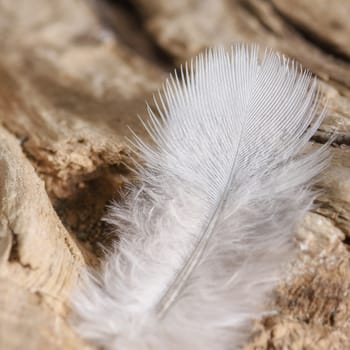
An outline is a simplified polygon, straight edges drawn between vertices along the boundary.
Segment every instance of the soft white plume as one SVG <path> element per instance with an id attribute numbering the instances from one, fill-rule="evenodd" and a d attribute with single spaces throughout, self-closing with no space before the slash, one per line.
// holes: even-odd
<path id="1" fill-rule="evenodd" d="M 310 182 L 325 166 L 327 159 L 325 147 L 311 154 L 301 152 L 322 121 L 324 111 L 316 117 L 318 106 L 317 82 L 297 65 L 276 53 L 265 51 L 259 59 L 259 50 L 255 47 L 236 45 L 228 53 L 223 49 L 210 50 L 199 56 L 177 74 L 168 79 L 163 90 L 155 100 L 156 114 L 148 107 L 150 121 L 145 125 L 155 144 L 150 147 L 137 137 L 133 143 L 143 160 L 143 166 L 138 165 L 139 184 L 131 188 L 126 203 L 114 206 L 108 220 L 117 225 L 121 234 L 114 250 L 107 259 L 100 273 L 84 273 L 82 287 L 74 294 L 73 301 L 76 328 L 81 336 L 107 349 L 120 350 L 226 350 L 239 348 L 246 337 L 252 319 L 260 316 L 265 310 L 265 298 L 279 280 L 281 264 L 287 262 L 294 251 L 293 236 L 296 226 L 310 207 L 313 197 L 309 190 Z"/>

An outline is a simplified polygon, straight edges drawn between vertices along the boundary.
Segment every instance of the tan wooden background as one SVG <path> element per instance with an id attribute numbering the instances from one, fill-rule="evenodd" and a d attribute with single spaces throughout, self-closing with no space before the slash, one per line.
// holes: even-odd
<path id="1" fill-rule="evenodd" d="M 136 114 L 146 115 L 144 102 L 159 88 L 167 73 L 204 48 L 220 44 L 227 45 L 236 41 L 251 42 L 276 49 L 300 62 L 318 76 L 328 103 L 329 114 L 309 147 L 317 147 L 328 140 L 331 133 L 335 133 L 332 165 L 320 178 L 319 186 L 322 190 L 317 209 L 308 214 L 297 236 L 301 247 L 298 259 L 291 268 L 286 269 L 286 281 L 278 288 L 274 302 L 280 309 L 280 313 L 255 322 L 252 326 L 252 336 L 245 349 L 302 349 L 309 350 L 350 349 L 350 253 L 348 247 L 350 240 L 350 0 L 128 0 L 111 2 L 80 0 L 0 0 L 0 326 L 0 350 L 75 349 L 93 349 L 74 334 L 67 320 L 69 293 L 83 264 L 97 264 L 105 246 L 115 238 L 100 221 L 107 203 L 118 196 L 119 190 L 130 174 L 124 164 L 130 162 L 125 141 L 129 126 L 143 136 Z"/>

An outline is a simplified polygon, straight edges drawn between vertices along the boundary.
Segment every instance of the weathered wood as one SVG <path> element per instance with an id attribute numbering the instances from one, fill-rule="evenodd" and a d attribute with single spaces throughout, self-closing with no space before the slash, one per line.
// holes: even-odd
<path id="1" fill-rule="evenodd" d="M 83 346 L 82 342 L 73 334 L 66 322 L 68 291 L 76 280 L 78 269 L 83 263 L 82 252 L 61 223 L 52 206 L 45 190 L 43 181 L 39 179 L 32 166 L 21 150 L 19 141 L 5 130 L 0 128 L 0 142 L 1 146 L 0 161 L 0 193 L 1 197 L 0 210 L 0 349 L 36 349 L 48 347 L 54 349 L 66 348 L 71 349 Z"/>
<path id="2" fill-rule="evenodd" d="M 350 259 L 348 247 L 350 231 L 350 27 L 348 22 L 350 8 L 347 0 L 328 1 L 324 0 L 183 0 L 179 1 L 151 0 L 104 1 L 100 0 L 0 0 L 0 227 L 0 349 L 91 349 L 72 332 L 66 318 L 69 292 L 83 264 L 96 264 L 102 245 L 109 245 L 114 238 L 100 220 L 109 201 L 117 196 L 125 180 L 131 176 L 125 166 L 130 160 L 125 140 L 129 126 L 144 137 L 136 114 L 145 115 L 145 102 L 160 86 L 166 73 L 201 50 L 214 45 L 228 45 L 235 41 L 255 42 L 278 50 L 297 60 L 318 76 L 328 103 L 328 116 L 315 136 L 313 148 L 324 142 L 334 133 L 333 158 L 331 166 L 320 178 L 319 186 L 322 192 L 317 201 L 317 208 L 307 216 L 297 236 L 301 248 L 299 257 L 286 271 L 287 281 L 277 289 L 275 304 L 280 313 L 255 322 L 247 349 L 350 349 L 349 308 Z"/>

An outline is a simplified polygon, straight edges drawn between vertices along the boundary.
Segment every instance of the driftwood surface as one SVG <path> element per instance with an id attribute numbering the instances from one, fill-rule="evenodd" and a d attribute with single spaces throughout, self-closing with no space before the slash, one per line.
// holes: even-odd
<path id="1" fill-rule="evenodd" d="M 333 159 L 330 167 L 320 178 L 319 185 L 322 190 L 317 209 L 307 215 L 297 235 L 301 250 L 285 283 L 278 287 L 275 301 L 280 313 L 255 321 L 246 349 L 305 349 L 309 350 L 350 349 L 350 131 L 350 2 L 346 0 L 126 0 L 122 1 L 54 0 L 0 0 L 0 222 L 0 349 L 93 349 L 73 332 L 67 319 L 69 294 L 82 266 L 96 264 L 105 246 L 115 239 L 100 220 L 110 199 L 117 198 L 123 184 L 131 175 L 125 166 L 129 161 L 125 138 L 129 133 L 127 126 L 144 136 L 136 115 L 145 115 L 145 103 L 160 86 L 167 73 L 206 47 L 240 41 L 253 42 L 276 49 L 297 60 L 318 76 L 328 101 L 328 115 L 309 147 L 317 147 L 334 134 L 335 140 L 331 148 Z"/>

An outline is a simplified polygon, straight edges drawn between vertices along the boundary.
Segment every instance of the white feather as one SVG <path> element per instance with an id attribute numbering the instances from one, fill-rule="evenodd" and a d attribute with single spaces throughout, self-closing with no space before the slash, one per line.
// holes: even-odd
<path id="1" fill-rule="evenodd" d="M 296 225 L 310 207 L 313 197 L 309 189 L 310 182 L 325 166 L 327 158 L 325 147 L 311 154 L 304 155 L 300 153 L 318 127 L 324 115 L 324 111 L 315 118 L 318 108 L 318 95 L 316 81 L 298 66 L 276 53 L 265 51 L 260 60 L 258 48 L 236 44 L 229 53 L 222 49 L 210 50 L 180 71 L 181 81 L 176 74 L 168 80 L 155 103 L 158 107 L 158 118 L 148 106 L 150 121 L 146 126 L 155 144 L 149 147 L 136 137 L 135 144 L 144 162 L 144 166 L 138 166 L 139 185 L 131 188 L 126 203 L 112 207 L 109 221 L 118 225 L 121 235 L 114 252 L 110 254 L 100 273 L 85 273 L 82 288 L 73 295 L 76 328 L 81 336 L 107 349 L 126 350 L 135 349 L 170 350 L 237 349 L 247 337 L 251 319 L 261 316 L 265 309 L 265 298 L 279 280 L 281 264 L 288 262 L 294 250 L 293 235 Z"/>

